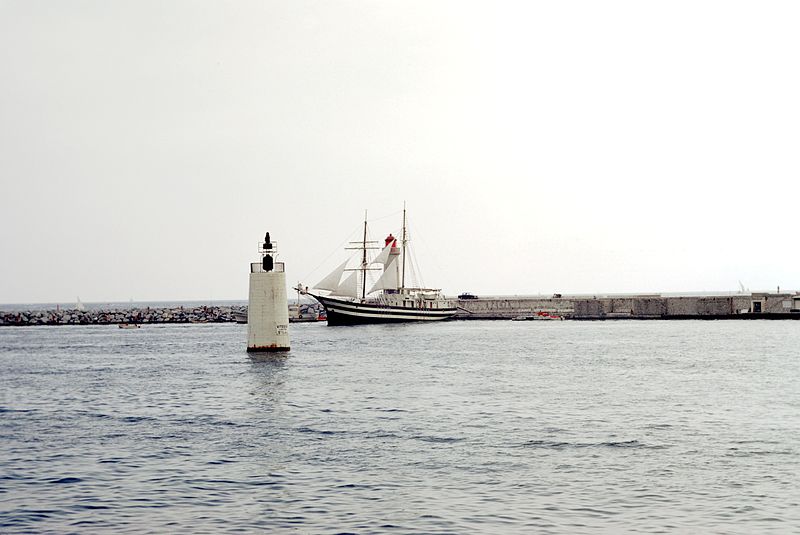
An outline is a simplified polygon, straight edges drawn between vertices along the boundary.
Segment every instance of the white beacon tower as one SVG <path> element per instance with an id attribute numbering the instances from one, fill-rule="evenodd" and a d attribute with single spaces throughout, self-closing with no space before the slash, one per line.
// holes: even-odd
<path id="1" fill-rule="evenodd" d="M 284 263 L 275 261 L 277 254 L 277 243 L 270 240 L 270 236 L 267 231 L 264 241 L 258 248 L 263 260 L 250 264 L 248 314 L 248 335 L 247 352 L 274 352 L 290 350 L 288 330 L 289 320 Z"/>

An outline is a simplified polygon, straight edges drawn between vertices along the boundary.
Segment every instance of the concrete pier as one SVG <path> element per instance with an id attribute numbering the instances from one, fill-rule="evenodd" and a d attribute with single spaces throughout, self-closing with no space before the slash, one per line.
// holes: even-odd
<path id="1" fill-rule="evenodd" d="M 457 300 L 458 311 L 456 319 L 511 319 L 543 313 L 562 316 L 566 319 L 586 320 L 635 319 L 800 319 L 800 294 L 788 293 L 750 293 L 727 295 L 667 295 L 655 294 L 604 296 L 571 295 L 546 297 L 542 296 L 501 296 Z"/>
<path id="2" fill-rule="evenodd" d="M 459 309 L 455 319 L 512 319 L 544 312 L 576 320 L 649 319 L 800 319 L 800 294 L 788 293 L 754 293 L 729 295 L 663 295 L 653 294 L 608 296 L 566 295 L 562 297 L 530 296 L 502 296 L 455 300 Z M 247 305 L 213 306 L 77 310 L 50 310 L 0 311 L 0 326 L 73 325 L 105 325 L 123 323 L 158 324 L 168 323 L 207 323 L 234 322 L 237 315 L 247 316 Z"/>

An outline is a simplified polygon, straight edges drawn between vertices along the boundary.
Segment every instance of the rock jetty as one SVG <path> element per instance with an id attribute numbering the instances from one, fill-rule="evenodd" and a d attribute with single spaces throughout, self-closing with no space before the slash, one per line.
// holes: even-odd
<path id="1" fill-rule="evenodd" d="M 234 322 L 233 312 L 237 312 L 246 314 L 247 306 L 209 306 L 187 307 L 156 308 L 151 307 L 122 309 L 54 310 L 0 311 L 0 325 L 12 326 L 59 325 L 105 325 L 125 323 L 150 324 L 163 323 L 209 323 Z"/>

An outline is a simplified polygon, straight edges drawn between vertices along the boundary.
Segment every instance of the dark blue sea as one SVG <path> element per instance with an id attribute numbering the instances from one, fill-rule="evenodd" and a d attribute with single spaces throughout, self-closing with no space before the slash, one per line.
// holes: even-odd
<path id="1" fill-rule="evenodd" d="M 626 533 L 800 533 L 800 323 L 773 321 L 653 321 L 563 322 L 457 321 L 438 324 L 348 327 L 307 324 L 291 325 L 292 351 L 285 355 L 253 358 L 245 352 L 246 326 L 233 324 L 150 325 L 134 331 L 108 326 L 0 327 L 0 533 Z"/>

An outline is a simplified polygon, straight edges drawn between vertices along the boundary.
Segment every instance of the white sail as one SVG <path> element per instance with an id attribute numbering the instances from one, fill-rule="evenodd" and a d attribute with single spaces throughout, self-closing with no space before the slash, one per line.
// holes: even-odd
<path id="1" fill-rule="evenodd" d="M 390 261 L 390 255 L 392 247 L 391 243 L 385 246 L 377 256 L 371 263 L 374 264 L 380 264 L 387 265 Z"/>
<path id="2" fill-rule="evenodd" d="M 339 286 L 340 281 L 348 261 L 346 260 L 331 273 L 313 287 L 314 288 L 331 291 L 336 290 Z"/>
<path id="3" fill-rule="evenodd" d="M 331 294 L 337 296 L 358 298 L 358 292 L 357 271 L 353 271 Z"/>
<path id="4" fill-rule="evenodd" d="M 398 281 L 398 272 L 396 264 L 392 261 L 396 259 L 396 256 L 393 256 L 385 268 L 384 272 L 381 276 L 370 289 L 369 294 L 377 290 L 390 289 L 396 290 L 399 286 Z"/>

